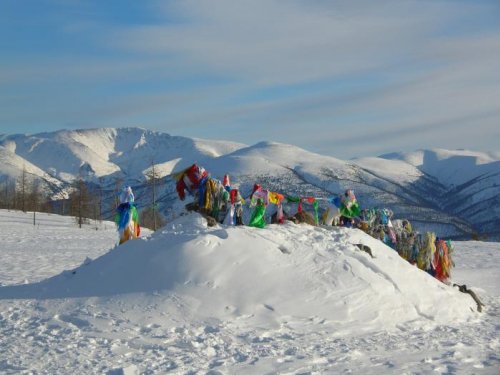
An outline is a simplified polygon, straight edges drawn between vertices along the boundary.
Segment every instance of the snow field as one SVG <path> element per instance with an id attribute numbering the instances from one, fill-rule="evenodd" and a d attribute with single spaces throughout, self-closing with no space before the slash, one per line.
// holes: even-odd
<path id="1" fill-rule="evenodd" d="M 33 225 L 33 213 L 16 211 L 0 210 L 0 246 L 2 261 L 0 273 L 0 285 L 10 285 L 38 281 L 63 271 L 66 267 L 77 267 L 86 257 L 95 258 L 112 248 L 118 241 L 115 224 L 111 222 L 93 222 L 78 230 L 75 218 L 38 213 L 35 214 L 35 225 Z"/>
<path id="2" fill-rule="evenodd" d="M 334 228 L 330 230 L 299 225 L 270 226 L 266 229 L 217 227 L 208 229 L 197 215 L 180 218 L 153 235 L 107 250 L 91 249 L 87 238 L 71 223 L 59 235 L 56 226 L 45 233 L 45 240 L 37 247 L 30 243 L 32 235 L 22 218 L 0 210 L 2 233 L 10 226 L 26 227 L 15 234 L 27 244 L 24 253 L 44 253 L 53 248 L 65 230 L 74 257 L 45 256 L 17 266 L 15 256 L 9 253 L 11 276 L 4 278 L 5 264 L 0 266 L 3 283 L 10 285 L 0 289 L 0 373 L 102 373 L 243 374 L 266 373 L 286 374 L 359 373 L 373 374 L 430 373 L 496 374 L 499 368 L 497 328 L 499 299 L 498 292 L 499 244 L 456 243 L 456 281 L 474 288 L 486 279 L 486 287 L 476 289 L 488 307 L 483 315 L 473 312 L 475 305 L 470 297 L 442 284 L 399 258 L 396 253 L 359 231 Z M 371 247 L 375 258 L 356 249 L 352 244 L 361 242 Z M 53 277 L 36 283 L 18 286 L 24 279 L 37 281 L 45 278 L 51 267 Z M 110 248 L 117 242 L 114 227 L 109 234 Z M 0 249 L 3 259 L 8 247 L 2 240 Z M 460 267 L 462 259 L 476 259 L 483 258 Z M 84 263 L 86 257 L 96 258 L 100 258 Z M 468 282 L 475 269 L 473 284 Z M 31 259 L 27 254 L 20 261 Z M 40 269 L 38 262 L 47 262 Z"/>

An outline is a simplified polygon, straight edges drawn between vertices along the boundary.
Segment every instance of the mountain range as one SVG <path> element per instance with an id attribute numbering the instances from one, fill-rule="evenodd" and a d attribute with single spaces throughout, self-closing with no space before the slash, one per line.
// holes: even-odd
<path id="1" fill-rule="evenodd" d="M 221 179 L 224 174 L 230 174 L 232 185 L 239 187 L 244 196 L 250 193 L 255 182 L 271 190 L 288 194 L 324 198 L 339 194 L 348 188 L 353 188 L 362 208 L 386 207 L 392 209 L 395 218 L 407 218 L 419 231 L 432 230 L 442 236 L 465 238 L 478 234 L 491 239 L 500 238 L 500 152 L 478 152 L 466 150 L 446 150 L 442 149 L 420 150 L 408 153 L 394 153 L 373 157 L 345 160 L 310 152 L 295 146 L 273 142 L 261 142 L 250 146 L 234 142 L 188 138 L 137 128 L 102 128 L 102 129 L 68 130 L 35 134 L 0 135 L 0 185 L 18 180 L 23 171 L 33 180 L 39 181 L 43 189 L 55 200 L 66 199 L 79 177 L 100 188 L 108 203 L 105 216 L 111 217 L 113 212 L 111 201 L 123 184 L 130 184 L 134 190 L 139 209 L 150 206 L 152 189 L 145 181 L 153 169 L 159 179 L 156 194 L 159 209 L 168 219 L 178 215 L 184 204 L 178 200 L 171 174 L 196 162 L 206 168 L 213 177 Z"/>

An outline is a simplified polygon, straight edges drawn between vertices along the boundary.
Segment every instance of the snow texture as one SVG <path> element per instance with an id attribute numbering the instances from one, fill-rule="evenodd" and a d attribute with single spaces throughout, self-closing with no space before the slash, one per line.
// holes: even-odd
<path id="1" fill-rule="evenodd" d="M 64 374 L 68 373 L 139 374 L 171 373 L 176 374 L 304 374 L 343 373 L 384 374 L 420 373 L 497 374 L 500 364 L 498 353 L 500 247 L 498 243 L 456 242 L 453 281 L 474 289 L 487 306 L 482 314 L 470 296 L 438 281 L 401 259 L 394 251 L 360 231 L 343 228 L 325 228 L 294 224 L 270 225 L 265 229 L 217 226 L 209 229 L 202 218 L 196 214 L 180 217 L 154 234 L 116 246 L 116 232 L 111 223 L 79 229 L 72 218 L 38 214 L 39 225 L 33 226 L 29 214 L 0 210 L 0 255 L 8 261 L 0 263 L 0 340 L 0 374 Z M 353 245 L 359 242 L 371 247 L 374 259 Z"/>

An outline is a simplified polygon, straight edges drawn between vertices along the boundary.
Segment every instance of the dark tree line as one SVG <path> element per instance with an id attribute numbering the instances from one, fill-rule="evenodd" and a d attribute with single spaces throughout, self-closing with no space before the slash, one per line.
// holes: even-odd
<path id="1" fill-rule="evenodd" d="M 55 213 L 68 216 L 74 216 L 80 227 L 85 223 L 89 223 L 91 219 L 98 220 L 102 220 L 102 192 L 100 188 L 90 187 L 82 178 L 78 178 L 73 185 L 68 199 L 55 200 L 50 197 L 46 190 L 42 188 L 42 182 L 38 177 L 30 175 L 23 167 L 23 171 L 17 179 L 6 179 L 0 183 L 0 208 L 11 210 L 19 210 L 25 212 L 33 212 L 35 221 L 35 212 Z"/>
<path id="2" fill-rule="evenodd" d="M 78 226 L 95 222 L 97 227 L 97 223 L 103 220 L 114 220 L 115 210 L 119 204 L 119 197 L 123 184 L 123 179 L 117 178 L 111 189 L 104 189 L 101 180 L 97 183 L 89 183 L 81 177 L 77 178 L 72 185 L 67 199 L 53 200 L 43 187 L 40 178 L 29 174 L 24 167 L 22 172 L 17 179 L 7 179 L 0 182 L 0 209 L 19 210 L 25 212 L 33 212 L 34 220 L 36 212 L 54 213 L 67 216 L 73 216 Z M 157 190 L 161 181 L 152 163 L 152 169 L 146 176 L 146 181 L 141 190 L 144 196 L 142 202 L 143 208 L 139 210 L 140 214 L 140 225 L 155 230 L 164 225 L 165 221 L 158 209 L 157 200 Z"/>
<path id="3" fill-rule="evenodd" d="M 21 174 L 16 180 L 8 179 L 0 182 L 0 208 L 16 210 L 20 210 L 24 212 L 32 211 L 47 212 L 51 212 L 51 203 L 42 188 L 39 180 L 32 177 L 24 167 Z"/>

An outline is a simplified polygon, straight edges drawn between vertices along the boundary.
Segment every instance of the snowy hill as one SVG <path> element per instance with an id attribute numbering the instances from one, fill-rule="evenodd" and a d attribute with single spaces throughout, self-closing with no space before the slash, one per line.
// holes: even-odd
<path id="1" fill-rule="evenodd" d="M 423 173 L 436 177 L 442 184 L 459 186 L 484 175 L 494 175 L 498 176 L 500 173 L 500 152 L 483 153 L 465 150 L 453 150 L 436 149 L 434 150 L 421 150 L 410 153 L 395 153 L 381 156 L 381 158 L 392 160 L 401 160 L 420 169 Z"/>
<path id="2" fill-rule="evenodd" d="M 101 177 L 118 177 L 134 179 L 140 179 L 145 170 L 150 167 L 152 162 L 156 164 L 171 162 L 170 168 L 164 168 L 163 173 L 168 174 L 178 165 L 188 164 L 193 159 L 203 162 L 205 158 L 212 158 L 238 149 L 241 145 L 229 142 L 195 140 L 182 137 L 174 137 L 167 134 L 136 128 L 104 128 L 86 130 L 64 131 L 31 135 L 17 135 L 5 136 L 0 140 L 0 145 L 63 182 L 71 182 L 81 175 L 88 179 L 95 179 Z M 184 157 L 189 159 L 182 164 Z"/>
<path id="3" fill-rule="evenodd" d="M 102 188 L 106 202 L 112 202 L 118 184 L 130 183 L 136 192 L 139 208 L 150 205 L 151 190 L 143 181 L 154 162 L 157 174 L 163 177 L 162 186 L 157 196 L 162 212 L 169 218 L 177 215 L 182 206 L 176 197 L 174 186 L 169 174 L 195 162 L 205 166 L 216 179 L 229 172 L 233 184 L 239 186 L 244 194 L 248 194 L 255 181 L 271 189 L 290 194 L 326 197 L 342 192 L 345 188 L 354 188 L 362 207 L 390 207 L 398 218 L 409 218 L 420 231 L 432 230 L 444 236 L 470 237 L 472 233 L 482 233 L 491 237 L 499 236 L 500 210 L 500 182 L 499 153 L 484 153 L 464 151 L 431 150 L 346 161 L 309 152 L 294 146 L 272 142 L 263 142 L 250 146 L 229 142 L 183 138 L 137 128 L 119 129 L 95 129 L 24 135 L 4 136 L 0 138 L 0 157 L 4 162 L 0 167 L 0 179 L 14 179 L 25 168 L 44 182 L 45 188 L 60 197 L 67 195 L 73 181 L 80 176 Z M 106 214 L 109 218 L 113 211 L 109 208 Z"/>
<path id="4" fill-rule="evenodd" d="M 196 214 L 185 216 L 170 223 L 160 232 L 142 241 L 133 241 L 117 248 L 91 263 L 81 266 L 72 273 L 65 273 L 40 283 L 0 289 L 0 298 L 58 299 L 63 298 L 100 297 L 134 293 L 153 293 L 168 296 L 175 293 L 183 308 L 169 313 L 179 317 L 187 309 L 195 320 L 216 318 L 221 320 L 242 316 L 263 325 L 278 326 L 286 320 L 288 324 L 298 324 L 308 319 L 312 310 L 323 323 L 330 323 L 338 335 L 355 327 L 361 331 L 370 330 L 379 325 L 391 326 L 421 318 L 437 322 L 468 318 L 475 307 L 471 298 L 445 285 L 403 260 L 396 252 L 359 230 L 335 229 L 329 230 L 290 223 L 261 230 L 247 227 L 207 228 L 205 219 Z M 373 249 L 373 259 L 355 247 L 354 243 L 364 243 Z M 172 306 L 163 306 L 163 312 Z"/>
<path id="5" fill-rule="evenodd" d="M 438 200 L 437 205 L 444 211 L 458 217 L 462 217 L 474 224 L 477 231 L 485 233 L 498 233 L 500 221 L 500 152 L 485 153 L 462 150 L 454 151 L 438 149 L 434 150 L 423 150 L 405 154 L 394 154 L 381 156 L 378 161 L 382 158 L 394 161 L 400 160 L 416 168 L 425 176 L 430 176 L 435 180 L 433 192 Z"/>
<path id="6" fill-rule="evenodd" d="M 494 322 L 476 312 L 473 300 L 456 289 L 441 283 L 400 258 L 396 252 L 358 230 L 341 228 L 322 228 L 296 224 L 272 225 L 265 229 L 220 226 L 208 228 L 200 216 L 193 214 L 175 220 L 151 236 L 128 242 L 76 267 L 35 283 L 0 286 L 0 372 L 66 373 L 69 369 L 81 373 L 227 373 L 318 373 L 351 371 L 372 374 L 440 371 L 450 365 L 470 373 L 480 366 L 489 374 L 495 367 Z M 43 222 L 38 230 L 46 238 L 41 247 L 49 252 L 54 242 L 52 225 Z M 19 214 L 0 211 L 0 233 L 7 233 L 7 227 L 19 220 Z M 354 243 L 364 243 L 372 248 L 374 258 L 356 248 Z M 17 241 L 31 242 L 27 226 Z M 67 232 L 68 237 L 79 236 L 77 227 Z M 496 297 L 486 301 L 488 305 L 499 302 Z M 28 245 L 23 251 L 34 252 L 36 248 Z M 479 261 L 469 266 L 485 265 Z M 86 242 L 74 239 L 84 247 Z M 496 290 L 494 277 L 491 290 Z M 7 249 L 0 245 L 2 255 Z"/>
<path id="7" fill-rule="evenodd" d="M 62 187 L 62 183 L 57 179 L 52 177 L 43 170 L 15 153 L 15 149 L 14 145 L 10 143 L 6 143 L 4 146 L 0 146 L 0 180 L 9 181 L 14 181 L 21 176 L 24 170 L 31 180 L 34 178 L 43 181 L 55 191 Z"/>

